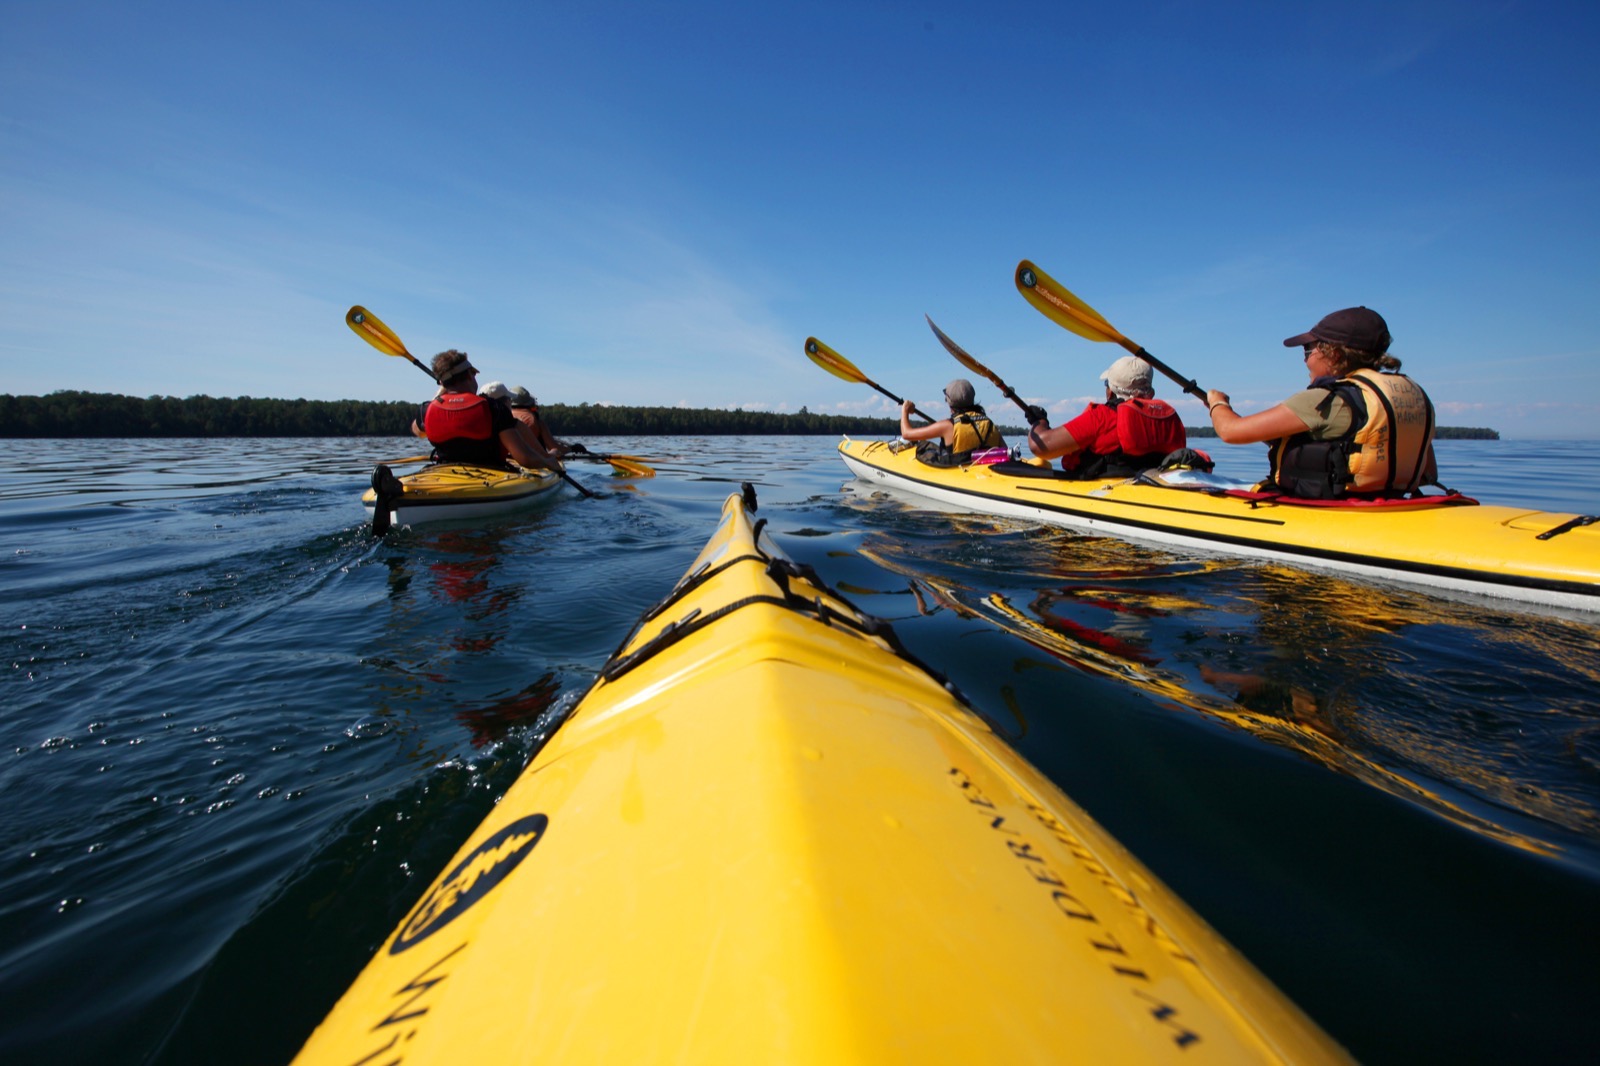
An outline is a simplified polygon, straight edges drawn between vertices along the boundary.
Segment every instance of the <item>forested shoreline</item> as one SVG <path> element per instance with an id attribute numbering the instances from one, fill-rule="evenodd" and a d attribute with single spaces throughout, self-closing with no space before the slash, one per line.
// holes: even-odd
<path id="1" fill-rule="evenodd" d="M 187 397 L 137 397 L 77 391 L 59 391 L 43 396 L 0 395 L 0 438 L 312 437 L 406 435 L 418 406 L 414 402 L 386 401 Z M 558 435 L 567 436 L 732 435 L 826 435 L 891 436 L 898 431 L 897 419 L 810 414 L 803 406 L 797 414 L 737 410 L 595 405 L 547 404 L 540 410 Z M 1489 428 L 1441 427 L 1435 432 L 1439 439 L 1500 439 L 1497 431 Z M 1191 438 L 1215 437 L 1210 427 L 1189 427 Z M 1003 431 L 1016 437 L 1025 432 L 1021 426 L 1004 426 Z"/>

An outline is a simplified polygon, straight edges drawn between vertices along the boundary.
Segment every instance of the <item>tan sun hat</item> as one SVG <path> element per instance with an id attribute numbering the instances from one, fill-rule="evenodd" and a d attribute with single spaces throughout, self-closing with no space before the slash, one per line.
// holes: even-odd
<path id="1" fill-rule="evenodd" d="M 1152 391 L 1153 368 L 1150 363 L 1134 355 L 1127 355 L 1116 360 L 1099 376 L 1116 395 L 1125 399 L 1146 394 Z"/>

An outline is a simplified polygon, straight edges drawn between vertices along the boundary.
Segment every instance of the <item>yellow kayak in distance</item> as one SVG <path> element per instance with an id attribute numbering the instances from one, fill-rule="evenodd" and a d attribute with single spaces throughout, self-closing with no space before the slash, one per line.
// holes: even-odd
<path id="1" fill-rule="evenodd" d="M 863 613 L 783 555 L 755 519 L 749 491 L 726 500 L 716 532 L 666 600 L 645 615 L 577 707 L 408 913 L 300 1052 L 298 1064 L 620 1063 L 1348 1062 L 1346 1053 L 1058 788 L 1009 747 L 955 691 L 906 652 L 888 625 Z"/>
<path id="2" fill-rule="evenodd" d="M 857 479 L 969 512 L 1039 521 L 1140 542 L 1272 561 L 1353 577 L 1585 611 L 1600 611 L 1600 520 L 1595 516 L 1552 513 L 1523 508 L 1465 503 L 1388 502 L 1378 505 L 1324 506 L 1247 498 L 1233 493 L 1238 484 L 1206 475 L 1145 473 L 1139 477 L 1075 481 L 1023 463 L 936 468 L 916 460 L 913 447 L 895 448 L 889 442 L 845 440 L 839 444 L 840 459 Z"/>
<path id="3" fill-rule="evenodd" d="M 398 496 L 386 494 L 385 499 L 390 515 L 390 524 L 400 526 L 439 521 L 461 521 L 495 517 L 517 512 L 551 499 L 563 483 L 560 476 L 548 470 L 513 470 L 456 464 L 433 464 L 397 479 L 404 492 Z M 362 503 L 369 512 L 376 511 L 378 494 L 374 487 L 363 492 Z"/>

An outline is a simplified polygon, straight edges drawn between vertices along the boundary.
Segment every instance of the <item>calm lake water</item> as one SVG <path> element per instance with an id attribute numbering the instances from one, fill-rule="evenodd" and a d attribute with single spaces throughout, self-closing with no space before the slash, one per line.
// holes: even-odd
<path id="1" fill-rule="evenodd" d="M 572 469 L 598 498 L 565 497 L 515 520 L 370 535 L 358 498 L 376 460 L 414 453 L 412 438 L 302 440 L 13 441 L 0 484 L 0 621 L 9 657 L 0 748 L 0 1061 L 10 1063 L 284 1063 L 542 742 L 640 614 L 668 591 L 710 533 L 723 498 L 749 479 L 778 542 L 867 610 L 890 619 L 914 654 L 940 665 L 1002 732 L 1364 1062 L 1580 1061 L 1600 1044 L 1600 618 L 1351 583 L 1271 566 L 1166 551 L 1027 524 L 934 512 L 852 481 L 828 438 L 597 439 L 590 447 L 650 456 L 658 478 L 621 481 L 599 464 Z M 1593 514 L 1600 510 L 1600 442 L 1441 442 L 1443 481 L 1482 500 Z M 1263 449 L 1216 447 L 1222 473 L 1257 476 Z"/>

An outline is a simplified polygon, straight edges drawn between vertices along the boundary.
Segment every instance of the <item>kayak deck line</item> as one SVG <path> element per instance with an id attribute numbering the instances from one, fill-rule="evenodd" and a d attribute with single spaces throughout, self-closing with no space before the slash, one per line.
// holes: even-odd
<path id="1" fill-rule="evenodd" d="M 862 611 L 780 550 L 737 495 L 728 498 L 716 532 L 665 600 L 639 620 L 585 697 L 458 851 L 301 1050 L 300 1065 L 398 1060 L 412 1066 L 495 1061 L 785 1063 L 1159 1061 L 1192 1063 L 1349 1062 L 1346 1053 L 1055 785 L 1008 746 L 950 684 L 900 652 L 891 625 Z"/>
<path id="2" fill-rule="evenodd" d="M 1097 495 L 1089 493 L 1075 493 L 1056 490 L 1043 486 L 1023 484 L 1016 487 L 1021 492 L 1047 493 L 1067 499 L 1101 500 L 1136 509 L 1166 512 L 1185 515 L 1197 515 L 1205 513 L 1194 509 L 1172 505 L 1114 499 L 1111 491 L 1103 491 Z M 1285 525 L 1285 520 L 1247 513 L 1243 514 L 1218 516 L 1239 523 L 1279 526 Z M 1090 512 L 1075 512 L 1063 507 L 1069 513 L 1082 513 L 1087 516 Z M 1004 497 L 984 495 L 989 497 L 999 499 Z"/>
<path id="3" fill-rule="evenodd" d="M 1600 527 L 1584 517 L 1492 505 L 1401 507 L 1378 509 L 1300 507 L 1133 478 L 1080 483 L 1082 490 L 1040 483 L 1037 476 L 1011 476 L 993 466 L 934 468 L 919 462 L 909 448 L 895 453 L 884 441 L 860 442 L 847 439 L 839 445 L 841 459 L 856 477 L 974 512 L 1046 522 L 1151 543 L 1272 560 L 1347 575 L 1585 611 L 1600 611 Z"/>
<path id="4" fill-rule="evenodd" d="M 1536 535 L 1538 540 L 1547 540 L 1570 531 L 1593 524 L 1600 520 L 1600 516 L 1583 515 L 1575 517 L 1563 523 Z"/>

